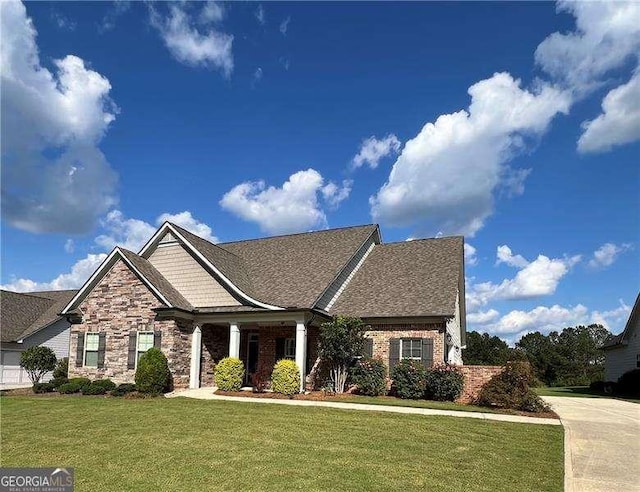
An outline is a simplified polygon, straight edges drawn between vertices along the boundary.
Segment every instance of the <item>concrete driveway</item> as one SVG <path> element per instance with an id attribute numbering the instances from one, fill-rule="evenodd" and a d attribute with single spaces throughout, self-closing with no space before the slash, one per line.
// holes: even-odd
<path id="1" fill-rule="evenodd" d="M 640 491 L 640 404 L 605 398 L 555 397 L 544 397 L 560 417 L 565 429 L 565 492 L 589 491 Z"/>

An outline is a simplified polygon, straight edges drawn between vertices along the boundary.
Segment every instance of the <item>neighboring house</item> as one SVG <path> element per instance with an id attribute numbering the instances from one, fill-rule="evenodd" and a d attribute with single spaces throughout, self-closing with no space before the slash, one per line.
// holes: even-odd
<path id="1" fill-rule="evenodd" d="M 621 334 L 615 336 L 609 339 L 602 347 L 605 352 L 605 381 L 610 382 L 616 382 L 621 375 L 629 371 L 640 367 L 640 293 L 636 300 L 624 330 Z"/>
<path id="2" fill-rule="evenodd" d="M 361 317 L 367 325 L 367 354 L 382 359 L 391 367 L 402 358 L 421 360 L 425 365 L 448 362 L 462 365 L 461 350 L 465 343 L 465 309 L 463 237 L 452 237 L 383 244 L 377 224 L 219 244 L 212 244 L 174 224 L 165 222 L 138 254 L 116 247 L 62 312 L 74 322 L 70 343 L 70 376 L 108 377 L 117 382 L 133 382 L 138 358 L 151 347 L 159 347 L 167 357 L 175 388 L 213 385 L 214 364 L 225 356 L 241 357 L 247 370 L 247 381 L 261 364 L 270 371 L 277 359 L 288 358 L 295 360 L 303 375 L 300 388 L 320 384 L 317 363 L 317 344 L 320 325 L 338 314 Z"/>
<path id="3" fill-rule="evenodd" d="M 59 315 L 61 311 L 77 293 L 77 290 L 19 293 L 2 290 L 0 294 L 1 306 L 0 337 L 0 384 L 9 385 L 31 383 L 26 373 L 20 366 L 20 360 L 21 352 L 32 346 L 47 346 L 54 351 L 58 359 L 68 357 L 69 351 L 69 343 L 70 323 L 63 317 Z M 49 373 L 44 379 L 51 378 Z"/>

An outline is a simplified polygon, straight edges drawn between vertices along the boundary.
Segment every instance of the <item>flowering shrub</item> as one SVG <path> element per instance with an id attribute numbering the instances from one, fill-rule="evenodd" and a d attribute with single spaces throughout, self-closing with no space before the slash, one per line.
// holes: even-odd
<path id="1" fill-rule="evenodd" d="M 357 386 L 357 391 L 361 394 L 371 396 L 377 396 L 386 394 L 386 367 L 383 361 L 379 359 L 367 359 L 359 360 L 350 370 L 351 381 Z"/>
<path id="2" fill-rule="evenodd" d="M 426 384 L 425 395 L 427 399 L 439 401 L 455 401 L 462 393 L 464 385 L 464 377 L 462 373 L 457 367 L 449 365 L 443 364 L 434 367 L 427 370 L 426 377 Z"/>
<path id="3" fill-rule="evenodd" d="M 407 399 L 421 399 L 424 395 L 426 380 L 426 370 L 421 362 L 407 359 L 402 359 L 393 369 L 391 374 L 397 394 L 400 398 Z"/>

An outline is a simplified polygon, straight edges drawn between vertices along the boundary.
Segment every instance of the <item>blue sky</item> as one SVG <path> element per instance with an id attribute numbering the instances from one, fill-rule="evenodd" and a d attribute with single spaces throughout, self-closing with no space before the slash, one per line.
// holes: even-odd
<path id="1" fill-rule="evenodd" d="M 19 290 L 78 287 L 116 244 L 136 250 L 163 219 L 170 219 L 216 242 L 376 222 L 386 242 L 464 233 L 467 244 L 467 328 L 496 333 L 512 343 L 529 330 L 549 331 L 580 323 L 601 322 L 620 332 L 639 289 L 640 157 L 640 3 L 621 3 L 254 3 L 2 2 L 2 287 Z"/>

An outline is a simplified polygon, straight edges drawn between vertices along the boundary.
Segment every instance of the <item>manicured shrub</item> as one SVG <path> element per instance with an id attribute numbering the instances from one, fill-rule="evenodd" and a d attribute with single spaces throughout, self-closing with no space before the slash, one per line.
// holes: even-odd
<path id="1" fill-rule="evenodd" d="M 386 376 L 387 372 L 386 366 L 382 360 L 365 358 L 358 361 L 350 370 L 350 381 L 357 386 L 358 393 L 370 396 L 378 396 L 386 394 L 387 388 Z"/>
<path id="2" fill-rule="evenodd" d="M 640 369 L 634 369 L 624 373 L 618 380 L 616 390 L 618 394 L 625 396 L 640 396 Z"/>
<path id="3" fill-rule="evenodd" d="M 67 383 L 69 382 L 68 378 L 64 377 L 59 377 L 51 380 L 50 382 L 56 389 L 63 384 Z"/>
<path id="4" fill-rule="evenodd" d="M 286 359 L 282 359 L 275 364 L 271 377 L 272 383 L 272 390 L 275 392 L 290 396 L 294 395 L 300 391 L 300 373 L 297 365 L 294 360 Z"/>
<path id="5" fill-rule="evenodd" d="M 269 366 L 263 363 L 260 363 L 257 368 L 255 372 L 252 374 L 251 378 L 253 390 L 254 392 L 259 393 L 263 392 L 267 389 L 269 381 L 270 371 Z"/>
<path id="6" fill-rule="evenodd" d="M 541 412 L 549 409 L 540 398 L 531 390 L 529 385 L 534 379 L 530 364 L 526 362 L 511 362 L 506 365 L 503 372 L 491 378 L 482 388 L 476 400 L 477 404 L 482 406 L 504 408 L 535 412 Z"/>
<path id="7" fill-rule="evenodd" d="M 216 366 L 214 374 L 216 387 L 223 391 L 238 391 L 241 389 L 245 371 L 243 362 L 237 358 L 228 357 L 222 359 Z"/>
<path id="8" fill-rule="evenodd" d="M 604 392 L 605 390 L 605 382 L 603 381 L 594 381 L 589 384 L 589 389 L 596 392 Z"/>
<path id="9" fill-rule="evenodd" d="M 52 349 L 44 346 L 34 346 L 27 349 L 21 353 L 20 366 L 24 368 L 33 384 L 39 383 L 41 379 L 46 373 L 55 370 L 57 359 Z"/>
<path id="10" fill-rule="evenodd" d="M 171 374 L 168 365 L 167 359 L 160 349 L 156 348 L 150 348 L 141 356 L 136 369 L 135 378 L 135 382 L 137 390 L 143 393 L 154 394 L 160 394 L 169 391 L 171 380 Z"/>
<path id="11" fill-rule="evenodd" d="M 87 385 L 82 388 L 81 393 L 84 395 L 103 395 L 107 393 L 107 391 L 104 386 L 100 384 L 96 384 L 96 382 L 92 382 L 91 384 Z"/>
<path id="12" fill-rule="evenodd" d="M 91 383 L 92 385 L 96 385 L 104 387 L 107 392 L 114 390 L 117 386 L 112 380 L 108 379 L 99 379 L 97 380 L 96 380 Z"/>
<path id="13" fill-rule="evenodd" d="M 91 382 L 89 378 L 83 377 L 75 377 L 77 378 L 73 378 L 69 379 L 69 383 L 73 383 L 78 385 L 81 388 L 90 384 Z"/>
<path id="14" fill-rule="evenodd" d="M 391 370 L 391 375 L 397 396 L 404 399 L 419 399 L 424 396 L 426 381 L 426 370 L 421 362 L 407 359 L 403 359 Z"/>
<path id="15" fill-rule="evenodd" d="M 427 399 L 439 401 L 455 401 L 462 393 L 464 386 L 464 376 L 457 366 L 446 365 L 442 364 L 428 369 L 426 373 L 426 379 L 425 396 Z"/>
<path id="16" fill-rule="evenodd" d="M 45 382 L 47 383 L 38 383 L 34 384 L 32 388 L 33 392 L 37 394 L 48 393 L 52 392 L 55 390 L 55 386 L 51 383 L 49 382 Z"/>
<path id="17" fill-rule="evenodd" d="M 83 385 L 76 383 L 70 381 L 70 382 L 60 385 L 57 389 L 59 393 L 64 394 L 72 394 L 81 392 Z"/>
<path id="18" fill-rule="evenodd" d="M 129 393 L 136 391 L 136 389 L 135 384 L 129 383 L 124 383 L 119 385 L 109 393 L 113 396 L 123 396 Z"/>
<path id="19" fill-rule="evenodd" d="M 61 379 L 63 378 L 68 379 L 68 358 L 66 357 L 59 360 L 53 372 L 53 379 Z"/>

